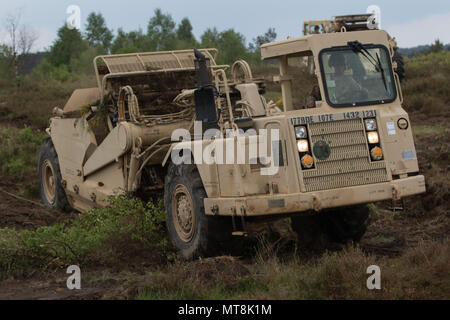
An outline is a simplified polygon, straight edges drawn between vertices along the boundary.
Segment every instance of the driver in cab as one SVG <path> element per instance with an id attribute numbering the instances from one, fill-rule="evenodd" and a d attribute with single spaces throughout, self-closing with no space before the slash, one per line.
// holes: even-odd
<path id="1" fill-rule="evenodd" d="M 335 99 L 331 99 L 338 103 L 346 103 L 364 100 L 368 98 L 368 93 L 367 89 L 363 88 L 358 82 L 356 82 L 352 75 L 345 73 L 346 69 L 346 65 L 344 55 L 340 53 L 333 53 L 329 59 L 328 62 L 330 68 L 334 68 L 335 94 Z"/>

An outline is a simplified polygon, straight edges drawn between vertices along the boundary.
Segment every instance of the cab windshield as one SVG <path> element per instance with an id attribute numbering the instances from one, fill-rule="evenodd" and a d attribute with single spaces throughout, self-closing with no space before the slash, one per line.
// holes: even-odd
<path id="1" fill-rule="evenodd" d="M 337 107 L 388 103 L 396 99 L 396 92 L 388 50 L 383 46 L 376 46 L 362 45 L 358 42 L 353 43 L 349 42 L 349 46 L 322 50 L 320 54 L 320 61 L 323 81 L 327 100 L 330 105 Z"/>

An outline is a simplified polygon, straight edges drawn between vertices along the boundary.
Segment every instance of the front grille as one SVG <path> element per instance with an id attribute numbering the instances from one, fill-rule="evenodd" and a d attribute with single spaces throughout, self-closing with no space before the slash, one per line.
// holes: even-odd
<path id="1" fill-rule="evenodd" d="M 325 160 L 320 160 L 315 157 L 315 168 L 310 170 L 304 170 L 303 175 L 306 191 L 314 191 L 377 183 L 388 181 L 385 161 L 371 162 L 362 119 L 352 119 L 332 122 L 313 123 L 308 125 L 309 129 L 312 146 L 319 141 L 324 141 L 330 146 L 331 150 L 330 156 Z"/>

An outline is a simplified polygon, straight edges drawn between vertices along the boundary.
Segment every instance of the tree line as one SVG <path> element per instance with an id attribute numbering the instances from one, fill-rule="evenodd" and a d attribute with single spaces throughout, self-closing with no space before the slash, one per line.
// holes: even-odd
<path id="1" fill-rule="evenodd" d="M 127 32 L 120 28 L 114 34 L 113 30 L 109 29 L 105 20 L 101 13 L 92 12 L 87 16 L 84 33 L 75 28 L 71 29 L 64 25 L 58 29 L 56 40 L 44 54 L 45 58 L 39 67 L 37 72 L 43 75 L 64 79 L 71 73 L 87 73 L 92 72 L 92 59 L 96 56 L 102 54 L 114 54 L 200 48 L 219 48 L 218 64 L 229 64 L 238 59 L 245 59 L 254 64 L 261 62 L 259 52 L 261 44 L 276 40 L 277 34 L 273 28 L 269 28 L 266 33 L 257 37 L 247 45 L 245 37 L 240 33 L 232 29 L 220 31 L 215 27 L 206 29 L 198 40 L 194 35 L 191 21 L 186 17 L 177 23 L 169 13 L 165 13 L 160 9 L 156 9 L 148 22 L 146 30 L 139 29 Z M 6 74 L 14 63 L 6 63 L 15 59 L 22 54 L 4 43 L 0 48 L 0 73 Z"/>

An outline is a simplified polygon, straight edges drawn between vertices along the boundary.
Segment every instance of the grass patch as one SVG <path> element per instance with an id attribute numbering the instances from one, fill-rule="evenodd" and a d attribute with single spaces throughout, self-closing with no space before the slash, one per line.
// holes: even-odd
<path id="1" fill-rule="evenodd" d="M 7 176 L 22 177 L 36 173 L 36 167 L 39 150 L 42 141 L 46 136 L 46 134 L 37 132 L 28 127 L 24 127 L 23 129 L 18 129 L 14 127 L 3 129 L 0 130 L 0 170 L 1 174 Z"/>
<path id="2" fill-rule="evenodd" d="M 395 236 L 381 235 L 379 235 L 367 241 L 367 244 L 378 247 L 386 248 L 390 248 L 395 246 L 399 244 L 403 244 L 405 240 L 399 238 Z"/>
<path id="3" fill-rule="evenodd" d="M 428 114 L 440 114 L 448 112 L 449 99 L 450 95 L 450 51 L 443 51 L 441 52 L 421 55 L 410 59 L 405 59 L 406 80 L 402 85 L 403 92 L 405 99 L 404 103 L 409 111 L 419 111 Z"/>
<path id="4" fill-rule="evenodd" d="M 60 81 L 52 78 L 46 79 L 30 76 L 26 76 L 20 79 L 19 83 L 14 83 L 11 81 L 2 80 L 0 83 L 0 117 L 9 121 L 15 121 L 27 124 L 34 127 L 43 128 L 47 127 L 49 119 L 52 115 L 52 111 L 54 107 L 58 107 L 63 108 L 69 98 L 74 90 L 79 88 L 96 87 L 95 77 L 86 75 L 81 75 L 77 77 L 71 77 L 65 81 Z"/>
<path id="5" fill-rule="evenodd" d="M 441 135 L 445 133 L 446 126 L 440 125 L 414 125 L 412 129 L 414 134 L 414 135 L 425 136 L 430 136 Z"/>
<path id="6" fill-rule="evenodd" d="M 47 268 L 51 266 L 63 266 L 74 264 L 81 266 L 94 263 L 98 264 L 118 262 L 121 258 L 132 257 L 147 250 L 151 251 L 155 261 L 162 261 L 171 255 L 168 245 L 165 227 L 165 214 L 161 203 L 155 205 L 150 202 L 145 205 L 140 199 L 130 198 L 122 195 L 116 198 L 110 198 L 108 207 L 97 209 L 93 209 L 81 214 L 78 218 L 70 223 L 61 223 L 51 226 L 42 227 L 32 231 L 18 231 L 5 228 L 0 230 L 0 280 L 12 275 L 25 275 L 31 270 Z"/>
<path id="7" fill-rule="evenodd" d="M 145 280 L 146 284 L 138 290 L 137 299 L 246 299 L 413 299 L 447 299 L 450 293 L 449 269 L 450 265 L 450 242 L 447 240 L 442 242 L 424 243 L 407 251 L 404 255 L 396 258 L 377 258 L 367 255 L 358 248 L 350 247 L 339 253 L 326 253 L 314 261 L 303 263 L 296 258 L 288 262 L 281 262 L 275 257 L 248 265 L 249 271 L 247 275 L 237 274 L 233 270 L 217 272 L 214 268 L 209 269 L 210 277 L 206 279 L 198 273 L 190 272 L 189 264 L 174 265 L 163 271 L 149 274 Z M 366 283 L 369 276 L 366 272 L 369 265 L 378 265 L 381 270 L 381 290 L 367 290 Z"/>

